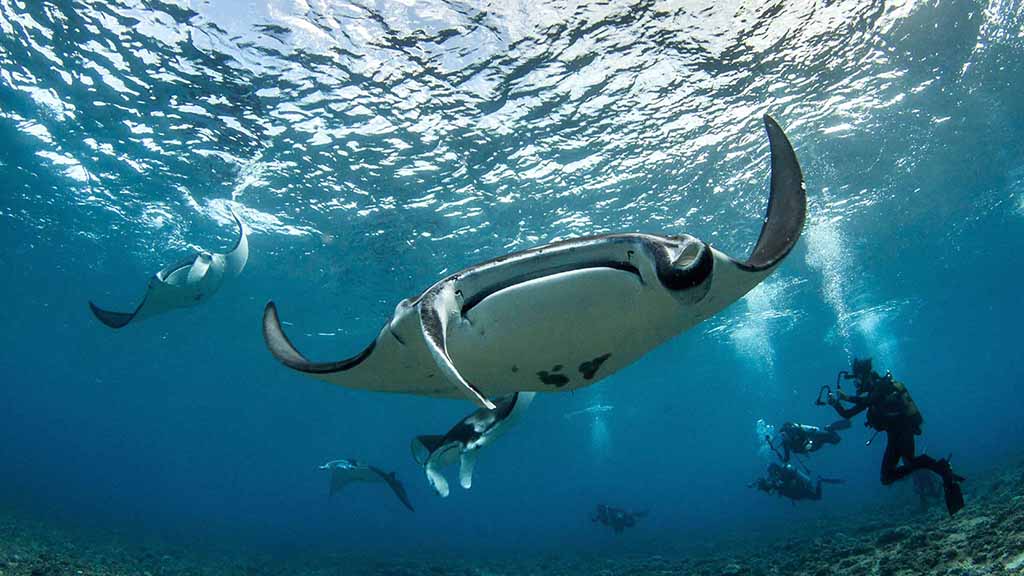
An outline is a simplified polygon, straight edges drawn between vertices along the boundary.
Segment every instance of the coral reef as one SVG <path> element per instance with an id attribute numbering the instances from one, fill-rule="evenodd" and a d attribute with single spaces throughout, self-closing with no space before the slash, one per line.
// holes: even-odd
<path id="1" fill-rule="evenodd" d="M 827 518 L 772 539 L 743 537 L 710 545 L 699 553 L 649 554 L 591 554 L 581 550 L 483 559 L 457 556 L 408 555 L 401 558 L 345 555 L 295 558 L 279 558 L 234 552 L 214 553 L 184 552 L 165 544 L 142 545 L 99 530 L 64 530 L 0 512 L 0 576 L 88 576 L 131 575 L 135 576 L 303 574 L 313 576 L 499 576 L 510 575 L 561 576 L 815 576 L 838 575 L 904 576 L 915 575 L 970 576 L 1024 575 L 1024 461 L 965 483 L 969 506 L 953 518 L 947 518 L 939 502 L 925 513 L 906 503 L 899 510 L 888 503 L 864 510 L 858 518 Z"/>

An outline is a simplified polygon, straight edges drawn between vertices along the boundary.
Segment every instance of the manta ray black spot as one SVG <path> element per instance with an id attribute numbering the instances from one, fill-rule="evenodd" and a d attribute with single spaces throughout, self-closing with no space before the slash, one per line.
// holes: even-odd
<path id="1" fill-rule="evenodd" d="M 561 374 L 550 373 L 546 371 L 540 371 L 536 373 L 538 377 L 544 384 L 554 386 L 559 388 L 565 385 L 569 382 L 569 378 Z"/>
<path id="2" fill-rule="evenodd" d="M 517 365 L 513 365 L 510 372 L 517 373 L 518 371 L 519 370 Z"/>
<path id="3" fill-rule="evenodd" d="M 584 379 L 589 380 L 593 379 L 600 367 L 611 355 L 611 353 L 606 353 L 591 360 L 581 363 L 578 369 L 581 374 L 583 375 Z"/>

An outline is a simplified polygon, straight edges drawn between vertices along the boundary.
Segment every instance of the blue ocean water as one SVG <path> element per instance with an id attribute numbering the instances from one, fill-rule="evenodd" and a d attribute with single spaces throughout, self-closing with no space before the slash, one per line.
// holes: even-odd
<path id="1" fill-rule="evenodd" d="M 1022 234 L 1024 225 L 1024 6 L 1020 1 L 535 2 L 219 0 L 89 1 L 0 1 L 0 266 L 1 270 L 0 504 L 55 522 L 200 545 L 291 551 L 370 550 L 384 555 L 410 551 L 663 550 L 700 544 L 720 534 L 758 535 L 786 522 L 857 510 L 895 491 L 877 483 L 883 442 L 864 445 L 871 432 L 856 422 L 841 444 L 813 455 L 813 471 L 847 480 L 818 503 L 795 506 L 746 487 L 764 468 L 754 423 L 793 420 L 825 425 L 835 417 L 812 400 L 854 356 L 868 355 L 907 384 L 926 420 L 919 446 L 938 456 L 950 453 L 967 476 L 1021 451 L 1024 433 L 1019 414 Z M 416 434 L 441 433 L 475 407 L 470 402 L 351 391 L 304 377 L 281 366 L 265 348 L 259 324 L 265 302 L 275 300 L 298 347 L 315 359 L 338 359 L 362 350 L 401 300 L 469 264 L 555 240 L 609 232 L 690 233 L 742 258 L 756 241 L 767 198 L 768 147 L 759 120 L 768 111 L 785 127 L 803 166 L 809 197 L 808 221 L 798 246 L 774 275 L 744 299 L 606 380 L 577 392 L 540 394 L 519 426 L 481 453 L 472 489 L 438 499 L 408 452 Z M 86 301 L 119 310 L 136 305 L 151 274 L 197 249 L 224 251 L 234 243 L 231 207 L 250 227 L 250 260 L 242 276 L 203 304 L 113 331 L 93 319 Z M 417 508 L 410 514 L 385 491 L 367 485 L 330 500 L 319 463 L 346 456 L 398 472 Z M 601 502 L 652 512 L 620 538 L 588 520 Z"/>

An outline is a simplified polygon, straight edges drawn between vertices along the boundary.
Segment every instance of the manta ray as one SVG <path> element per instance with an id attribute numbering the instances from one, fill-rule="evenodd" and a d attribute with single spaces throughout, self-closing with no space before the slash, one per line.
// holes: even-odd
<path id="1" fill-rule="evenodd" d="M 90 301 L 89 306 L 98 320 L 109 327 L 116 329 L 122 328 L 134 320 L 139 321 L 178 308 L 190 307 L 206 300 L 221 288 L 224 281 L 238 276 L 245 267 L 248 257 L 248 243 L 245 227 L 233 210 L 231 214 L 238 228 L 239 237 L 234 248 L 226 254 L 201 252 L 188 257 L 159 271 L 150 278 L 146 292 L 141 302 L 133 312 L 118 312 L 101 309 Z"/>
<path id="2" fill-rule="evenodd" d="M 318 468 L 330 472 L 329 483 L 329 495 L 333 496 L 349 485 L 355 483 L 384 483 L 388 485 L 397 497 L 408 510 L 415 511 L 402 484 L 398 479 L 395 472 L 387 473 L 380 469 L 352 459 L 340 459 L 327 462 Z"/>
<path id="3" fill-rule="evenodd" d="M 285 335 L 273 300 L 267 303 L 263 319 L 263 334 L 270 352 L 287 367 L 344 387 L 441 397 L 465 397 L 490 410 L 496 405 L 489 399 L 519 391 L 566 391 L 590 385 L 628 366 L 659 345 L 694 326 L 738 300 L 772 273 L 790 252 L 800 236 L 806 216 L 806 196 L 803 177 L 795 152 L 780 126 L 767 114 L 764 118 L 771 156 L 770 192 L 767 214 L 755 247 L 747 260 L 737 260 L 693 236 L 634 233 L 607 234 L 561 241 L 495 258 L 444 277 L 419 295 L 399 302 L 391 318 L 362 352 L 340 361 L 313 362 L 300 353 Z"/>
<path id="4" fill-rule="evenodd" d="M 441 473 L 440 469 L 459 461 L 460 485 L 465 489 L 470 489 L 478 451 L 506 432 L 509 426 L 516 422 L 531 403 L 535 392 L 518 392 L 497 399 L 495 409 L 480 408 L 461 420 L 444 435 L 420 435 L 413 440 L 411 447 L 414 460 L 423 467 L 431 487 L 443 498 L 449 495 L 448 482 Z"/>

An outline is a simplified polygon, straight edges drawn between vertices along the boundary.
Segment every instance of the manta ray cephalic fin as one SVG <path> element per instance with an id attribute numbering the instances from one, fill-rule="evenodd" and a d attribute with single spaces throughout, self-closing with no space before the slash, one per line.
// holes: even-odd
<path id="1" fill-rule="evenodd" d="M 446 347 L 446 334 L 449 316 L 459 311 L 455 296 L 455 291 L 451 285 L 447 283 L 442 285 L 422 299 L 418 306 L 424 340 L 437 366 L 449 381 L 461 387 L 466 395 L 478 405 L 489 410 L 494 410 L 496 406 L 475 387 L 464 379 L 452 362 Z"/>
<path id="2" fill-rule="evenodd" d="M 212 261 L 212 256 L 207 254 L 199 254 L 195 259 L 189 270 L 187 278 L 187 284 L 194 285 L 202 281 L 208 273 L 210 269 Z"/>
<path id="3" fill-rule="evenodd" d="M 463 452 L 460 457 L 460 483 L 463 488 L 469 490 L 472 485 L 472 478 L 477 457 L 477 450 L 468 450 Z"/>

